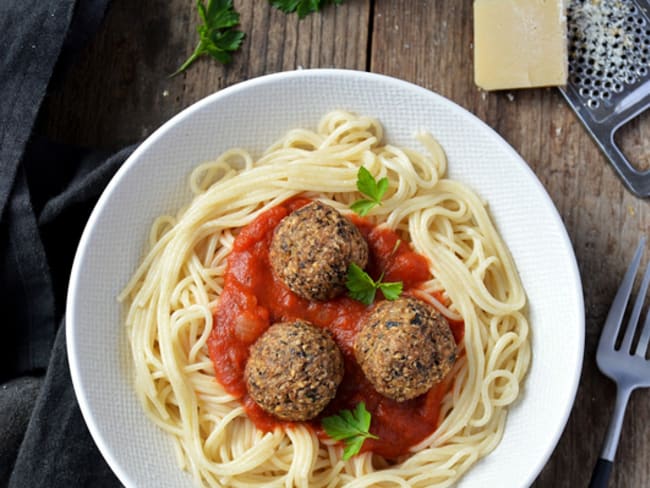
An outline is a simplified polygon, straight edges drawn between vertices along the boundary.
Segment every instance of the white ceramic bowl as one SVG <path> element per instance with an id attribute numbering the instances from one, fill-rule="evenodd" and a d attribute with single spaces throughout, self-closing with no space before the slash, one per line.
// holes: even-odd
<path id="1" fill-rule="evenodd" d="M 115 473 L 127 487 L 190 487 L 193 481 L 176 466 L 171 440 L 145 416 L 132 388 L 132 371 L 121 307 L 115 299 L 142 258 L 150 225 L 158 214 L 172 213 L 192 198 L 186 184 L 191 168 L 233 146 L 246 147 L 258 153 L 292 127 L 314 127 L 321 116 L 333 109 L 341 108 L 378 118 L 385 127 L 388 142 L 418 148 L 414 135 L 420 129 L 428 130 L 439 140 L 448 155 L 450 176 L 468 183 L 486 200 L 498 228 L 513 255 L 529 299 L 529 316 L 532 328 L 532 364 L 520 397 L 509 413 L 503 439 L 493 452 L 473 466 L 460 482 L 461 488 L 496 486 L 504 488 L 529 486 L 547 461 L 561 435 L 573 403 L 582 365 L 584 334 L 584 313 L 581 283 L 572 247 L 553 203 L 529 167 L 503 139 L 473 115 L 439 95 L 400 80 L 368 73 L 339 70 L 304 70 L 266 76 L 235 85 L 203 99 L 164 124 L 133 153 L 106 188 L 88 222 L 76 254 L 69 289 L 67 315 L 67 343 L 72 379 L 83 415 L 96 444 Z"/>

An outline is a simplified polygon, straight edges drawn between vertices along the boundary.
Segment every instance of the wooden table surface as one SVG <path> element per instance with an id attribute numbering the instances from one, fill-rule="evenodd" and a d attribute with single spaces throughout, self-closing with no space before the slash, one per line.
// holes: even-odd
<path id="1" fill-rule="evenodd" d="M 575 487 L 587 486 L 614 403 L 615 386 L 600 374 L 595 364 L 595 350 L 605 315 L 640 234 L 650 234 L 650 205 L 626 191 L 614 172 L 555 88 L 491 93 L 480 92 L 473 83 L 473 27 L 472 2 L 468 0 L 346 0 L 344 4 L 299 21 L 295 15 L 288 16 L 270 7 L 267 0 L 234 0 L 247 38 L 231 64 L 225 67 L 207 59 L 199 61 L 183 75 L 167 78 L 195 48 L 197 18 L 193 0 L 113 0 L 102 28 L 58 86 L 48 96 L 40 122 L 42 130 L 57 141 L 114 149 L 141 140 L 173 115 L 208 94 L 241 81 L 269 73 L 300 68 L 343 68 L 372 71 L 408 80 L 447 97 L 477 115 L 506 139 L 525 159 L 546 188 L 564 220 L 576 254 L 583 281 L 586 309 L 586 344 L 581 383 L 572 414 L 557 448 L 533 487 Z M 618 488 L 650 487 L 650 391 L 635 391 L 628 409 L 610 486 Z M 618 140 L 630 158 L 646 169 L 650 164 L 650 117 L 642 117 L 621 129 Z"/>

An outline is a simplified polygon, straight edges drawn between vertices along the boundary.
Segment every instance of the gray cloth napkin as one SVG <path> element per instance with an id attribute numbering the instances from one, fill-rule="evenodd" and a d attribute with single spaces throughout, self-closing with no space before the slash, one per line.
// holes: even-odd
<path id="1" fill-rule="evenodd" d="M 54 144 L 39 136 L 37 118 L 43 100 L 51 84 L 63 79 L 61 73 L 75 60 L 75 54 L 98 28 L 110 0 L 1 0 L 0 5 L 0 306 L 2 310 L 0 351 L 0 485 L 19 488 L 96 487 L 120 486 L 95 446 L 84 423 L 72 388 L 66 355 L 64 322 L 65 298 L 70 268 L 81 233 L 92 208 L 108 181 L 134 148 L 126 148 L 115 154 Z"/>

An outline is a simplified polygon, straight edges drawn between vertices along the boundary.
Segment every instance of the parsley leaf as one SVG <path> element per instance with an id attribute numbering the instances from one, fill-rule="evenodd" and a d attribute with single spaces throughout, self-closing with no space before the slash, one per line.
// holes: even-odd
<path id="1" fill-rule="evenodd" d="M 346 286 L 348 290 L 348 295 L 354 299 L 368 305 L 373 302 L 376 292 L 376 285 L 373 279 L 358 266 L 354 263 L 351 263 L 348 268 L 346 282 Z"/>
<path id="2" fill-rule="evenodd" d="M 378 205 L 381 205 L 381 201 L 388 188 L 389 183 L 386 177 L 382 178 L 377 182 L 372 175 L 365 167 L 361 166 L 358 171 L 357 176 L 357 189 L 369 198 L 359 200 L 351 204 L 350 208 L 356 213 L 361 216 L 365 216 L 373 208 Z"/>
<path id="3" fill-rule="evenodd" d="M 403 286 L 402 282 L 392 282 L 390 283 L 379 283 L 378 287 L 382 292 L 384 296 L 387 300 L 396 300 L 400 296 L 402 292 Z"/>
<path id="4" fill-rule="evenodd" d="M 329 437 L 335 440 L 344 442 L 343 460 L 347 460 L 359 452 L 365 440 L 369 438 L 376 439 L 379 438 L 369 432 L 371 420 L 371 415 L 366 409 L 364 402 L 359 402 L 353 411 L 347 410 L 340 411 L 339 414 L 323 418 L 321 423 L 325 431 Z"/>
<path id="5" fill-rule="evenodd" d="M 360 452 L 362 446 L 364 441 L 365 441 L 365 437 L 361 436 L 355 436 L 345 441 L 343 455 L 343 460 L 347 460 L 356 454 Z"/>
<path id="6" fill-rule="evenodd" d="M 383 274 L 376 282 L 355 263 L 351 263 L 348 268 L 346 280 L 346 286 L 350 297 L 369 306 L 374 300 L 377 289 L 381 290 L 387 300 L 394 300 L 398 298 L 402 292 L 403 288 L 402 282 L 394 282 L 386 283 L 382 282 Z"/>
<path id="7" fill-rule="evenodd" d="M 362 199 L 356 201 L 350 205 L 350 208 L 356 213 L 361 216 L 367 215 L 369 211 L 377 205 L 377 203 L 370 200 Z"/>
<path id="8" fill-rule="evenodd" d="M 331 3 L 338 5 L 342 4 L 344 0 L 270 0 L 270 3 L 276 8 L 286 13 L 296 12 L 301 19 L 314 12 L 321 10 L 326 5 Z"/>
<path id="9" fill-rule="evenodd" d="M 199 34 L 199 43 L 192 54 L 171 77 L 179 74 L 189 67 L 193 62 L 201 56 L 207 54 L 223 64 L 229 63 L 232 59 L 232 53 L 240 47 L 245 36 L 243 32 L 234 29 L 239 23 L 239 14 L 233 7 L 232 0 L 207 0 L 207 7 L 202 0 L 197 0 L 197 8 L 199 16 L 203 22 L 196 27 Z"/>

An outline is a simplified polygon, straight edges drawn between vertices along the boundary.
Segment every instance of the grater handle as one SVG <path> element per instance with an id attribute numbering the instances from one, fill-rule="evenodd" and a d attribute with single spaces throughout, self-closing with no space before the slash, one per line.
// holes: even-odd
<path id="1" fill-rule="evenodd" d="M 573 86 L 559 87 L 560 91 L 577 116 L 614 168 L 619 176 L 623 181 L 627 189 L 637 196 L 645 198 L 650 197 L 650 171 L 640 171 L 632 165 L 625 155 L 616 144 L 614 140 L 614 135 L 619 128 L 650 108 L 650 82 L 646 81 L 641 87 L 624 99 L 624 103 L 619 103 L 617 110 L 604 120 L 599 122 L 594 118 L 585 104 L 583 104 L 577 90 Z"/>
<path id="2" fill-rule="evenodd" d="M 630 191 L 640 197 L 650 197 L 650 171 L 640 171 L 633 166 L 615 142 L 614 135 L 618 129 L 638 116 L 650 107 L 650 80 L 647 80 L 621 100 L 615 108 L 615 114 L 612 121 L 614 125 L 612 129 L 605 124 L 595 131 L 600 133 L 601 147 Z"/>
<path id="3" fill-rule="evenodd" d="M 615 130 L 606 135 L 603 134 L 604 137 L 596 137 L 597 142 L 629 190 L 638 197 L 650 197 L 650 171 L 640 171 L 632 165 L 628 159 L 615 142 L 614 137 Z"/>

